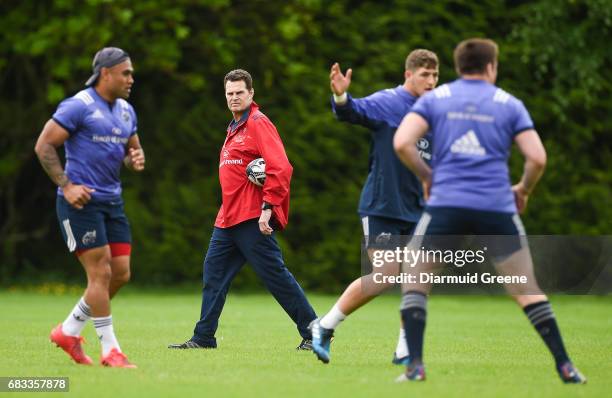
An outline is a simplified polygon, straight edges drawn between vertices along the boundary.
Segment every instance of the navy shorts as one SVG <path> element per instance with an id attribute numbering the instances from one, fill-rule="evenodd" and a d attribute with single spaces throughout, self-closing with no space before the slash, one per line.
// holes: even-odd
<path id="1" fill-rule="evenodd" d="M 398 245 L 403 246 L 407 243 L 414 230 L 416 223 L 391 218 L 376 216 L 362 216 L 361 221 L 362 221 L 363 233 L 365 240 L 365 244 L 367 248 L 384 246 L 397 243 Z"/>
<path id="2" fill-rule="evenodd" d="M 77 250 L 84 250 L 104 246 L 110 243 L 131 243 L 131 235 L 129 223 L 124 211 L 124 205 L 122 200 L 108 202 L 90 201 L 81 209 L 74 208 L 63 197 L 58 195 L 56 202 L 56 210 L 62 234 L 70 252 Z"/>
<path id="3" fill-rule="evenodd" d="M 522 246 L 521 237 L 526 234 L 521 220 L 518 214 L 462 208 L 444 207 L 427 207 L 415 228 L 414 235 L 427 235 L 422 241 L 426 248 L 432 247 L 439 248 L 446 246 L 450 249 L 455 249 L 465 241 L 464 236 L 477 235 L 476 244 L 488 247 L 490 253 L 498 259 L 505 257 L 519 250 Z"/>

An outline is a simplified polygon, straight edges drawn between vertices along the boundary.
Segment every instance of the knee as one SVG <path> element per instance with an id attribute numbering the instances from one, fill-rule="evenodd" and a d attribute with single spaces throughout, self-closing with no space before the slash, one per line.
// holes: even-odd
<path id="1" fill-rule="evenodd" d="M 104 256 L 98 259 L 94 265 L 88 268 L 88 279 L 91 284 L 99 285 L 108 286 L 112 277 L 112 273 L 110 265 L 110 257 Z"/>
<path id="2" fill-rule="evenodd" d="M 114 272 L 112 275 L 112 279 L 113 283 L 121 285 L 127 284 L 130 280 L 131 276 L 131 273 L 129 269 L 118 273 Z"/>

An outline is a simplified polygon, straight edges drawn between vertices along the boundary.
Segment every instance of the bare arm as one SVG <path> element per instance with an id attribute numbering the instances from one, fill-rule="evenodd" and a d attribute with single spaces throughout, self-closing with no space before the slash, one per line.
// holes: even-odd
<path id="1" fill-rule="evenodd" d="M 72 183 L 66 175 L 57 152 L 57 147 L 61 146 L 69 138 L 69 134 L 65 129 L 51 118 L 44 126 L 35 146 L 35 152 L 42 166 L 52 181 L 62 189 L 66 200 L 75 208 L 80 209 L 91 199 L 91 194 L 94 190 L 83 185 L 76 185 Z"/>
<path id="2" fill-rule="evenodd" d="M 130 138 L 127 144 L 127 154 L 124 160 L 124 165 L 131 170 L 140 172 L 144 170 L 145 166 L 145 156 L 144 151 L 140 143 L 138 135 L 134 133 Z"/>
<path id="3" fill-rule="evenodd" d="M 65 174 L 56 148 L 62 145 L 69 137 L 69 133 L 51 118 L 44 126 L 35 146 L 35 151 L 40 162 L 43 168 L 53 182 L 55 184 L 62 188 L 71 182 Z"/>
<path id="4" fill-rule="evenodd" d="M 525 210 L 529 196 L 535 187 L 537 183 L 543 174 L 545 168 L 547 157 L 545 149 L 537 133 L 533 128 L 519 133 L 515 136 L 515 140 L 521 152 L 525 158 L 524 169 L 521 181 L 512 187 L 515 197 L 518 210 L 521 214 Z"/>
<path id="5" fill-rule="evenodd" d="M 417 141 L 425 135 L 429 128 L 427 121 L 417 113 L 410 112 L 403 120 L 395 134 L 393 143 L 395 151 L 402 162 L 421 180 L 424 190 L 425 199 L 428 199 L 431 185 L 431 180 L 432 170 L 420 156 L 416 146 Z"/>

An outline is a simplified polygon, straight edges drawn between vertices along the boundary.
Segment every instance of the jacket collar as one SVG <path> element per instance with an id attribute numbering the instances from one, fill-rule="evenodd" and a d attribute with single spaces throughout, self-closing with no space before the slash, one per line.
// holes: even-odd
<path id="1" fill-rule="evenodd" d="M 250 106 L 249 110 L 242 115 L 240 119 L 236 124 L 234 120 L 230 122 L 227 128 L 228 133 L 233 133 L 237 131 L 241 126 L 247 122 L 249 118 L 250 118 L 259 110 L 259 106 L 253 101 Z"/>

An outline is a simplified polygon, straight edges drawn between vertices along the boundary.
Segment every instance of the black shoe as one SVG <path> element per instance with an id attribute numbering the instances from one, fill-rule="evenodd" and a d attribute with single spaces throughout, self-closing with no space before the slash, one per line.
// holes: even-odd
<path id="1" fill-rule="evenodd" d="M 192 340 L 187 340 L 187 341 L 183 343 L 173 344 L 168 345 L 168 348 L 173 349 L 215 349 L 216 347 L 217 346 L 207 345 L 201 345 Z"/>
<path id="2" fill-rule="evenodd" d="M 312 340 L 308 339 L 303 339 L 300 344 L 296 347 L 296 350 L 312 351 Z"/>

